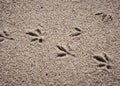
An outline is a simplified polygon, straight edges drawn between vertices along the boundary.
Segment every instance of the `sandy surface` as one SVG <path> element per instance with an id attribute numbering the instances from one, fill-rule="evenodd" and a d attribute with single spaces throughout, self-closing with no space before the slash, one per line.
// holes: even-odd
<path id="1" fill-rule="evenodd" d="M 0 0 L 0 86 L 120 86 L 120 0 Z"/>

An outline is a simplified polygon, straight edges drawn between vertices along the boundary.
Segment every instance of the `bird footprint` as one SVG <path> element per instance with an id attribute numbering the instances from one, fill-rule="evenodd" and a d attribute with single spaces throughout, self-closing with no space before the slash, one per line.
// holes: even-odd
<path id="1" fill-rule="evenodd" d="M 92 57 L 99 62 L 101 62 L 96 66 L 99 67 L 106 67 L 107 69 L 111 69 L 111 66 L 109 65 L 110 59 L 107 55 L 107 54 L 104 53 L 103 56 L 95 55 Z"/>
<path id="2" fill-rule="evenodd" d="M 64 47 L 57 45 L 57 48 L 62 51 L 63 51 L 63 53 L 59 53 L 58 52 L 57 57 L 63 57 L 67 55 L 70 55 L 75 57 L 75 55 L 66 50 Z"/>
<path id="3" fill-rule="evenodd" d="M 74 28 L 77 32 L 71 34 L 68 36 L 74 37 L 75 36 L 79 36 L 81 34 L 81 30 L 78 28 Z"/>
<path id="4" fill-rule="evenodd" d="M 11 40 L 15 40 L 13 38 L 9 37 L 10 35 L 7 31 L 3 31 L 2 35 L 1 33 L 0 36 L 0 42 L 2 42 L 6 39 Z"/>
<path id="5" fill-rule="evenodd" d="M 26 32 L 26 34 L 31 36 L 35 38 L 33 38 L 32 37 L 31 42 L 38 41 L 40 43 L 41 43 L 45 40 L 41 37 L 42 34 L 40 30 L 38 29 L 34 30 L 38 33 L 32 32 Z"/>
<path id="6" fill-rule="evenodd" d="M 104 12 L 100 12 L 95 14 L 97 16 L 101 16 L 101 20 L 104 22 L 108 22 L 113 20 L 113 17 L 111 15 L 103 13 Z"/>

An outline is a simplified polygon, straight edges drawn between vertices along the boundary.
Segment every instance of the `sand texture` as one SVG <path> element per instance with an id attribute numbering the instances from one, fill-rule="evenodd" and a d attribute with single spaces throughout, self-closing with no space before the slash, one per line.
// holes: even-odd
<path id="1" fill-rule="evenodd" d="M 0 0 L 0 86 L 120 86 L 120 0 Z"/>

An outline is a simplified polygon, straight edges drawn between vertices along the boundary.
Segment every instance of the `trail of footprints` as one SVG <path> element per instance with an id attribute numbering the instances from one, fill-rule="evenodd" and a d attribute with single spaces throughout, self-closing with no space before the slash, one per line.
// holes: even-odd
<path id="1" fill-rule="evenodd" d="M 101 68 L 105 67 L 103 68 L 111 69 L 112 68 L 110 64 L 109 66 L 110 59 L 107 55 L 107 54 L 104 53 L 103 55 L 105 56 L 94 55 L 93 58 L 95 60 L 98 62 L 97 67 Z M 41 36 L 43 35 L 40 29 L 35 29 L 35 31 L 26 32 L 25 34 L 29 36 L 31 36 L 31 38 L 30 42 L 36 42 L 36 41 L 40 43 L 43 43 L 44 41 L 44 40 Z M 58 49 L 62 52 L 58 52 L 56 57 L 64 57 L 68 55 L 73 56 L 71 57 L 75 57 L 75 54 L 72 53 L 68 50 L 62 46 L 58 45 L 56 45 L 57 49 Z M 7 31 L 3 31 L 0 35 L 0 43 L 4 41 L 5 39 L 10 40 L 15 40 L 15 39 L 10 37 L 11 33 L 10 35 Z M 76 32 L 70 34 L 69 36 L 71 37 L 75 37 L 80 35 L 81 33 L 81 29 L 77 28 L 74 28 L 74 29 Z M 103 15 L 104 16 L 102 20 L 105 18 L 104 14 L 102 13 L 98 13 L 95 15 Z M 112 21 L 112 17 L 110 17 L 111 19 Z"/>

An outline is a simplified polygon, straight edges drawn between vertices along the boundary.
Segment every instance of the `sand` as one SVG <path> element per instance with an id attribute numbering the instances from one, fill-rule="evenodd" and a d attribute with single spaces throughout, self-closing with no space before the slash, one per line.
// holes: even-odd
<path id="1" fill-rule="evenodd" d="M 120 0 L 0 0 L 0 86 L 120 86 Z"/>

